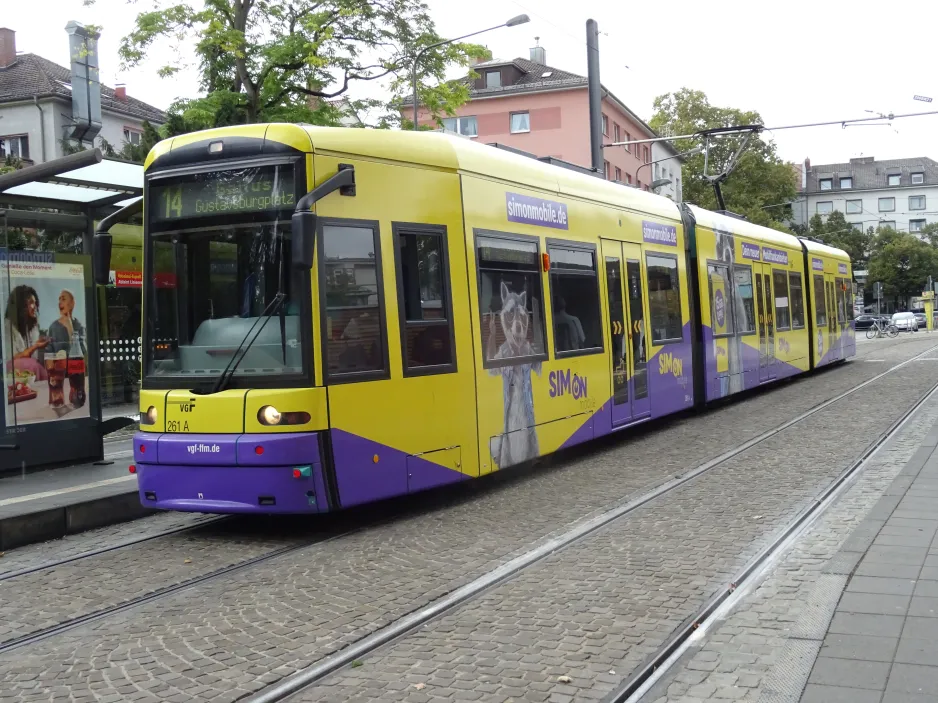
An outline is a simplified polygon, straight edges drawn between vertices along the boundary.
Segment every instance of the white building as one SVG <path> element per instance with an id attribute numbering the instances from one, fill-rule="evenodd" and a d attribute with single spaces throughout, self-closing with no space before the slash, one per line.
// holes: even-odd
<path id="1" fill-rule="evenodd" d="M 35 164 L 64 156 L 63 141 L 72 122 L 71 71 L 33 53 L 16 54 L 15 31 L 0 27 L 0 159 L 11 155 Z M 124 87 L 111 88 L 101 84 L 101 130 L 94 143 L 100 146 L 102 138 L 118 152 L 127 143 L 139 143 L 143 130 L 143 123 L 145 119 L 155 127 L 165 123 L 166 114 L 157 108 L 127 95 Z"/>
<path id="2" fill-rule="evenodd" d="M 664 179 L 669 179 L 670 183 L 654 189 L 656 193 L 667 197 L 678 203 L 682 202 L 682 187 L 681 183 L 682 167 L 682 159 L 677 156 L 677 152 L 669 142 L 653 142 L 651 152 L 653 175 L 653 181 Z"/>
<path id="3" fill-rule="evenodd" d="M 842 212 L 850 225 L 865 230 L 871 227 L 891 227 L 897 231 L 915 233 L 928 223 L 938 222 L 938 162 L 926 157 L 877 161 L 872 157 L 851 158 L 848 163 L 813 165 L 806 158 L 802 173 L 802 186 L 800 196 L 793 204 L 793 216 L 795 224 L 805 224 L 816 214 L 824 216 L 836 210 Z"/>

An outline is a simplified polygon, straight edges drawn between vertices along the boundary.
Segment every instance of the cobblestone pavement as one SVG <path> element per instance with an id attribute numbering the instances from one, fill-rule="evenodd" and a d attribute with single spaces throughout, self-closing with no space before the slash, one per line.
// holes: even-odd
<path id="1" fill-rule="evenodd" d="M 719 589 L 860 452 L 867 440 L 885 429 L 938 378 L 934 363 L 908 367 L 818 414 L 802 427 L 792 428 L 533 567 L 456 611 L 422 628 L 355 667 L 349 667 L 298 698 L 303 701 L 421 701 L 438 699 L 538 701 L 599 700 L 631 674 Z"/>
<path id="2" fill-rule="evenodd" d="M 464 583 L 573 522 L 612 506 L 726 450 L 726 427 L 733 427 L 733 442 L 745 440 L 934 345 L 932 340 L 898 345 L 882 346 L 881 362 L 848 364 L 711 412 L 650 427 L 623 440 L 603 442 L 550 468 L 518 475 L 494 485 L 467 488 L 465 500 L 282 557 L 261 567 L 155 602 L 0 657 L 0 700 L 47 700 L 138 696 L 142 700 L 188 699 L 233 700 L 326 655 Z M 661 561 L 660 568 L 681 571 L 682 556 Z M 39 610 L 49 597 L 36 593 L 36 604 L 20 606 Z M 879 389 L 904 373 L 904 368 L 871 387 Z M 751 520 L 728 507 L 727 520 Z M 877 390 L 876 410 L 885 410 L 882 390 Z M 61 583 L 53 591 L 67 596 L 68 583 Z M 660 520 L 658 530 L 665 529 L 670 516 Z M 635 595 L 638 600 L 653 598 L 646 593 Z"/>
<path id="3" fill-rule="evenodd" d="M 864 577 L 888 575 L 915 578 L 904 572 L 908 565 L 857 565 L 876 533 L 895 508 L 908 483 L 901 475 L 909 469 L 917 470 L 934 447 L 938 426 L 938 403 L 923 407 L 893 440 L 877 454 L 852 487 L 819 519 L 774 569 L 732 613 L 691 650 L 642 698 L 642 703 L 698 703 L 709 700 L 761 701 L 767 703 L 798 703 L 842 591 L 851 573 Z M 893 515 L 880 535 L 902 535 L 918 532 L 918 521 Z M 867 618 L 874 627 L 884 626 L 889 617 L 870 614 Z M 835 619 L 830 630 L 850 635 L 859 633 L 843 629 Z M 819 697 L 817 701 L 851 700 Z M 928 446 L 920 446 L 929 434 Z M 872 523 L 874 530 L 864 529 Z"/>
<path id="4" fill-rule="evenodd" d="M 301 539 L 284 540 L 282 535 L 266 536 L 263 531 L 250 535 L 238 534 L 229 523 L 218 523 L 193 531 L 159 538 L 149 542 L 11 578 L 0 583 L 0 643 L 29 634 L 155 591 L 270 552 L 287 544 L 300 543 Z"/>
<path id="5" fill-rule="evenodd" d="M 165 512 L 159 513 L 136 520 L 103 527 L 45 542 L 32 544 L 8 551 L 0 559 L 0 575 L 28 568 L 33 568 L 52 562 L 74 557 L 94 550 L 111 547 L 127 541 L 160 534 L 165 531 L 194 526 L 207 519 L 204 515 Z"/>

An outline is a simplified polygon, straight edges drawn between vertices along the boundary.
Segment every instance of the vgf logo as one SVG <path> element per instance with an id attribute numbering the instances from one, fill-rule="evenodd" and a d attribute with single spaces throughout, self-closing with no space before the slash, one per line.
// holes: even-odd
<path id="1" fill-rule="evenodd" d="M 178 404 L 180 412 L 185 413 L 190 413 L 194 412 L 195 406 L 195 398 L 190 398 L 186 401 L 174 401 Z"/>

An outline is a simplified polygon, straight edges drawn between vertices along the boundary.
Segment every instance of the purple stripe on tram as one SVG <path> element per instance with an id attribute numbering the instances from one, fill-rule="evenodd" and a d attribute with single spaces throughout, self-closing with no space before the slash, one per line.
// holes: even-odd
<path id="1" fill-rule="evenodd" d="M 331 434 L 339 496 L 342 508 L 384 499 L 467 479 L 467 475 L 375 441 L 338 429 L 332 429 Z"/>

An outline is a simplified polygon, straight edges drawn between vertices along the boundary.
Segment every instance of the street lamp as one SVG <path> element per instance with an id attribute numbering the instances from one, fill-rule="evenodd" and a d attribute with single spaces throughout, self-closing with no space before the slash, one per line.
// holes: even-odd
<path id="1" fill-rule="evenodd" d="M 420 50 L 415 56 L 412 69 L 413 97 L 414 104 L 413 111 L 413 129 L 416 131 L 418 127 L 418 112 L 419 102 L 417 96 L 417 69 L 421 56 L 428 51 L 435 48 L 493 30 L 504 27 L 512 27 L 523 24 L 528 23 L 530 20 L 527 14 L 522 14 L 512 18 L 503 24 L 481 30 L 465 35 L 451 39 L 446 40 L 430 45 Z"/>

